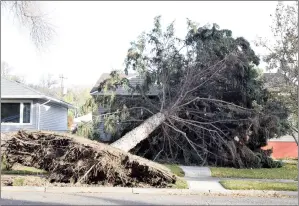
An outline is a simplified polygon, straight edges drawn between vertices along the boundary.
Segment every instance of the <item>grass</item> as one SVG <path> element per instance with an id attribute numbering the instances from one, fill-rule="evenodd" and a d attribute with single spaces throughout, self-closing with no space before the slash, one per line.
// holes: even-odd
<path id="1" fill-rule="evenodd" d="M 177 165 L 175 164 L 167 164 L 163 165 L 170 169 L 172 173 L 179 177 L 184 177 L 185 175 L 184 171 Z"/>
<path id="2" fill-rule="evenodd" d="M 38 169 L 31 167 L 24 166 L 20 165 L 16 165 L 10 170 L 6 170 L 3 168 L 1 172 L 3 174 L 8 174 L 12 175 L 14 174 L 18 175 L 22 174 L 27 175 L 34 175 L 43 174 L 47 174 L 47 172 L 43 170 Z"/>
<path id="3" fill-rule="evenodd" d="M 186 180 L 183 179 L 179 177 L 178 176 L 175 184 L 171 184 L 170 187 L 174 189 L 188 189 L 188 185 L 186 181 Z"/>
<path id="4" fill-rule="evenodd" d="M 286 163 L 283 167 L 279 168 L 273 168 L 267 169 L 269 168 L 253 169 L 237 169 L 233 168 L 215 167 L 211 167 L 212 176 L 214 177 L 227 178 L 242 178 L 263 179 L 287 179 L 298 180 L 298 163 L 296 164 L 291 163 L 293 164 Z"/>
<path id="5" fill-rule="evenodd" d="M 298 158 L 290 158 L 287 157 L 283 158 L 278 158 L 275 160 L 283 160 L 281 161 L 285 160 L 289 160 L 298 161 Z"/>
<path id="6" fill-rule="evenodd" d="M 220 181 L 220 183 L 225 189 L 234 190 L 265 190 L 284 191 L 298 191 L 298 184 L 296 183 L 268 182 L 256 181 L 236 180 L 222 180 L 224 181 Z"/>
<path id="7" fill-rule="evenodd" d="M 163 165 L 170 169 L 171 172 L 177 176 L 177 180 L 175 184 L 170 184 L 171 188 L 178 189 L 188 189 L 188 186 L 187 181 L 180 177 L 184 177 L 185 175 L 184 171 L 177 165 L 175 164 L 165 164 Z"/>
<path id="8" fill-rule="evenodd" d="M 13 181 L 13 186 L 24 186 L 25 179 L 23 178 L 15 178 Z"/>

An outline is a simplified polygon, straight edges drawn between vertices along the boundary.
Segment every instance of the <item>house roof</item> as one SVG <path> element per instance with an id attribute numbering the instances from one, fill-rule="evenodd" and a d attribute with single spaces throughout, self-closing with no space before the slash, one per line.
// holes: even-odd
<path id="1" fill-rule="evenodd" d="M 102 82 L 110 77 L 110 74 L 108 73 L 102 73 L 102 75 L 100 77 L 97 81 L 93 88 L 92 88 L 90 92 L 91 94 L 98 91 L 98 88 Z M 120 74 L 121 77 L 124 77 L 128 78 L 129 74 L 128 76 L 124 74 Z"/>
<path id="2" fill-rule="evenodd" d="M 294 137 L 289 135 L 284 135 L 286 136 L 282 136 L 278 138 L 275 138 L 269 139 L 269 142 L 295 142 Z M 296 140 L 298 141 L 298 134 L 296 134 L 294 135 Z"/>
<path id="3" fill-rule="evenodd" d="M 1 99 L 44 99 L 52 101 L 65 107 L 71 108 L 75 108 L 70 104 L 62 100 L 57 99 L 44 94 L 40 92 L 21 83 L 1 77 Z"/>
<path id="4" fill-rule="evenodd" d="M 100 91 L 98 91 L 99 86 L 102 82 L 110 77 L 110 74 L 108 73 L 103 73 L 98 80 L 95 85 L 90 92 L 91 95 L 104 95 L 104 92 Z M 127 78 L 132 86 L 136 86 L 142 84 L 144 80 L 142 80 L 144 79 L 136 74 L 130 74 L 126 75 L 124 74 L 119 75 L 124 78 Z M 116 95 L 132 95 L 126 88 L 122 87 L 118 87 L 115 92 Z M 156 87 L 152 87 L 148 93 L 148 95 L 157 95 L 158 92 L 157 91 Z M 106 93 L 109 94 L 109 93 L 110 92 Z"/>
<path id="5" fill-rule="evenodd" d="M 265 73 L 264 72 L 263 77 L 265 83 L 265 87 L 270 89 L 274 89 L 284 84 L 284 80 L 283 76 L 279 73 Z M 103 95 L 104 93 L 100 91 L 98 91 L 99 84 L 110 77 L 110 73 L 103 73 L 98 80 L 90 92 L 91 95 Z M 143 80 L 142 77 L 138 76 L 135 74 L 128 74 L 130 75 L 121 74 L 121 76 L 129 79 L 130 83 L 132 86 L 136 86 L 138 84 L 142 84 Z M 115 93 L 118 95 L 130 95 L 132 94 L 128 92 L 126 88 L 120 87 L 116 89 Z M 157 88 L 154 87 L 150 89 L 149 95 L 157 95 Z"/>
<path id="6" fill-rule="evenodd" d="M 278 73 L 264 73 L 263 76 L 265 84 L 265 87 L 270 89 L 271 88 L 276 88 L 282 86 L 285 82 L 284 83 L 284 78 L 282 74 Z"/>

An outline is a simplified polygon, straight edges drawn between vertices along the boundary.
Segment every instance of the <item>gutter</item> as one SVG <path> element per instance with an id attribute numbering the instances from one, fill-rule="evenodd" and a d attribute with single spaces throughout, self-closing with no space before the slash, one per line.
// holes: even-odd
<path id="1" fill-rule="evenodd" d="M 67 106 L 67 108 L 76 108 L 74 106 L 66 102 L 62 101 L 58 99 L 53 98 L 48 96 L 44 96 L 44 98 L 49 100 L 50 101 L 56 102 L 63 105 Z"/>
<path id="2" fill-rule="evenodd" d="M 68 103 L 51 97 L 44 95 L 24 95 L 26 96 L 22 95 L 4 95 L 0 97 L 2 98 L 0 99 L 4 98 L 2 99 L 46 99 L 60 104 L 65 106 L 69 108 L 75 108 L 74 106 Z"/>
<path id="3" fill-rule="evenodd" d="M 94 95 L 94 94 L 98 93 L 98 91 L 94 91 L 90 93 L 90 95 Z"/>
<path id="4" fill-rule="evenodd" d="M 50 102 L 52 100 L 49 100 L 43 103 L 44 104 L 39 104 L 38 118 L 38 121 L 37 124 L 38 122 L 37 129 L 40 130 L 40 111 L 41 105 L 44 105 Z"/>

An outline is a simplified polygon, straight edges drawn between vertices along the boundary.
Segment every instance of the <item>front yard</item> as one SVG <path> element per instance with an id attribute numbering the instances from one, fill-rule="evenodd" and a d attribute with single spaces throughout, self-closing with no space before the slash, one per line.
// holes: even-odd
<path id="1" fill-rule="evenodd" d="M 219 182 L 225 189 L 234 190 L 265 190 L 284 191 L 298 191 L 298 183 L 296 182 L 292 183 L 286 182 L 272 182 L 256 181 L 236 180 L 223 180 Z"/>
<path id="2" fill-rule="evenodd" d="M 53 184 L 49 183 L 46 179 L 47 172 L 43 170 L 37 169 L 32 167 L 28 167 L 17 164 L 13 166 L 11 170 L 8 170 L 4 169 L 4 165 L 2 162 L 2 168 L 1 175 L 2 173 L 1 181 L 1 185 L 6 186 L 43 186 L 47 184 L 51 184 L 53 186 L 59 186 L 64 184 L 62 184 L 57 183 Z M 175 189 L 188 189 L 188 185 L 186 181 L 182 178 L 180 178 L 184 176 L 184 173 L 182 169 L 176 165 L 164 165 L 168 168 L 169 168 L 171 172 L 177 176 L 177 180 L 175 184 L 172 184 L 168 186 Z M 70 186 L 74 186 L 75 185 L 69 184 L 66 185 Z M 80 186 L 80 183 L 79 185 L 76 186 Z"/>
<path id="3" fill-rule="evenodd" d="M 213 177 L 224 178 L 241 178 L 262 179 L 283 179 L 298 180 L 298 163 L 286 163 L 283 167 L 279 168 L 275 168 L 247 169 L 237 169 L 233 168 L 217 167 L 210 167 L 211 171 Z"/>
<path id="4" fill-rule="evenodd" d="M 3 176 L 3 174 L 10 175 L 43 175 L 47 174 L 47 172 L 43 170 L 37 169 L 32 167 L 28 167 L 16 164 L 16 165 L 13 166 L 11 170 L 7 170 L 3 169 L 1 173 Z"/>
<path id="5" fill-rule="evenodd" d="M 165 166 L 171 170 L 171 172 L 179 177 L 184 177 L 185 175 L 184 171 L 177 165 L 175 164 L 167 164 L 163 165 Z"/>

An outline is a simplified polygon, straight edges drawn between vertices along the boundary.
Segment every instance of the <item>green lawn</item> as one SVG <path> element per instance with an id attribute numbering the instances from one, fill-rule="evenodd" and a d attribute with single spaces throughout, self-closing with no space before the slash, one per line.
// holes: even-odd
<path id="1" fill-rule="evenodd" d="M 286 163 L 283 167 L 279 168 L 273 168 L 269 169 L 264 168 L 260 169 L 237 169 L 233 168 L 217 167 L 211 167 L 212 176 L 214 177 L 227 178 L 242 178 L 263 179 L 287 179 L 298 180 L 298 164 L 290 164 Z"/>
<path id="2" fill-rule="evenodd" d="M 179 177 L 177 177 L 176 183 L 171 185 L 170 184 L 171 188 L 178 189 L 188 189 L 188 183 L 186 182 L 187 181 Z"/>
<path id="3" fill-rule="evenodd" d="M 284 191 L 298 191 L 298 184 L 296 183 L 291 183 L 271 182 L 253 181 L 239 180 L 224 180 L 220 181 L 220 183 L 225 189 L 234 190 L 265 190 Z"/>
<path id="4" fill-rule="evenodd" d="M 184 177 L 185 175 L 184 171 L 177 165 L 175 164 L 166 164 L 163 166 L 165 166 L 170 169 L 172 173 L 173 173 L 179 177 Z"/>
<path id="5" fill-rule="evenodd" d="M 12 174 L 10 175 L 14 174 L 23 175 L 21 174 L 28 175 L 34 175 L 47 174 L 47 172 L 43 170 L 38 169 L 31 167 L 24 166 L 20 165 L 15 165 L 17 166 L 12 166 L 14 167 L 10 170 L 8 170 L 2 169 L 1 174 Z"/>
<path id="6" fill-rule="evenodd" d="M 13 181 L 13 186 L 25 186 L 24 181 L 25 183 L 25 178 L 15 178 Z"/>
<path id="7" fill-rule="evenodd" d="M 181 189 L 188 189 L 188 185 L 186 181 L 182 178 L 180 178 L 185 176 L 185 173 L 184 172 L 178 165 L 174 164 L 165 164 L 163 165 L 170 169 L 171 172 L 177 176 L 178 176 L 177 179 L 176 183 L 171 185 L 172 188 Z"/>

